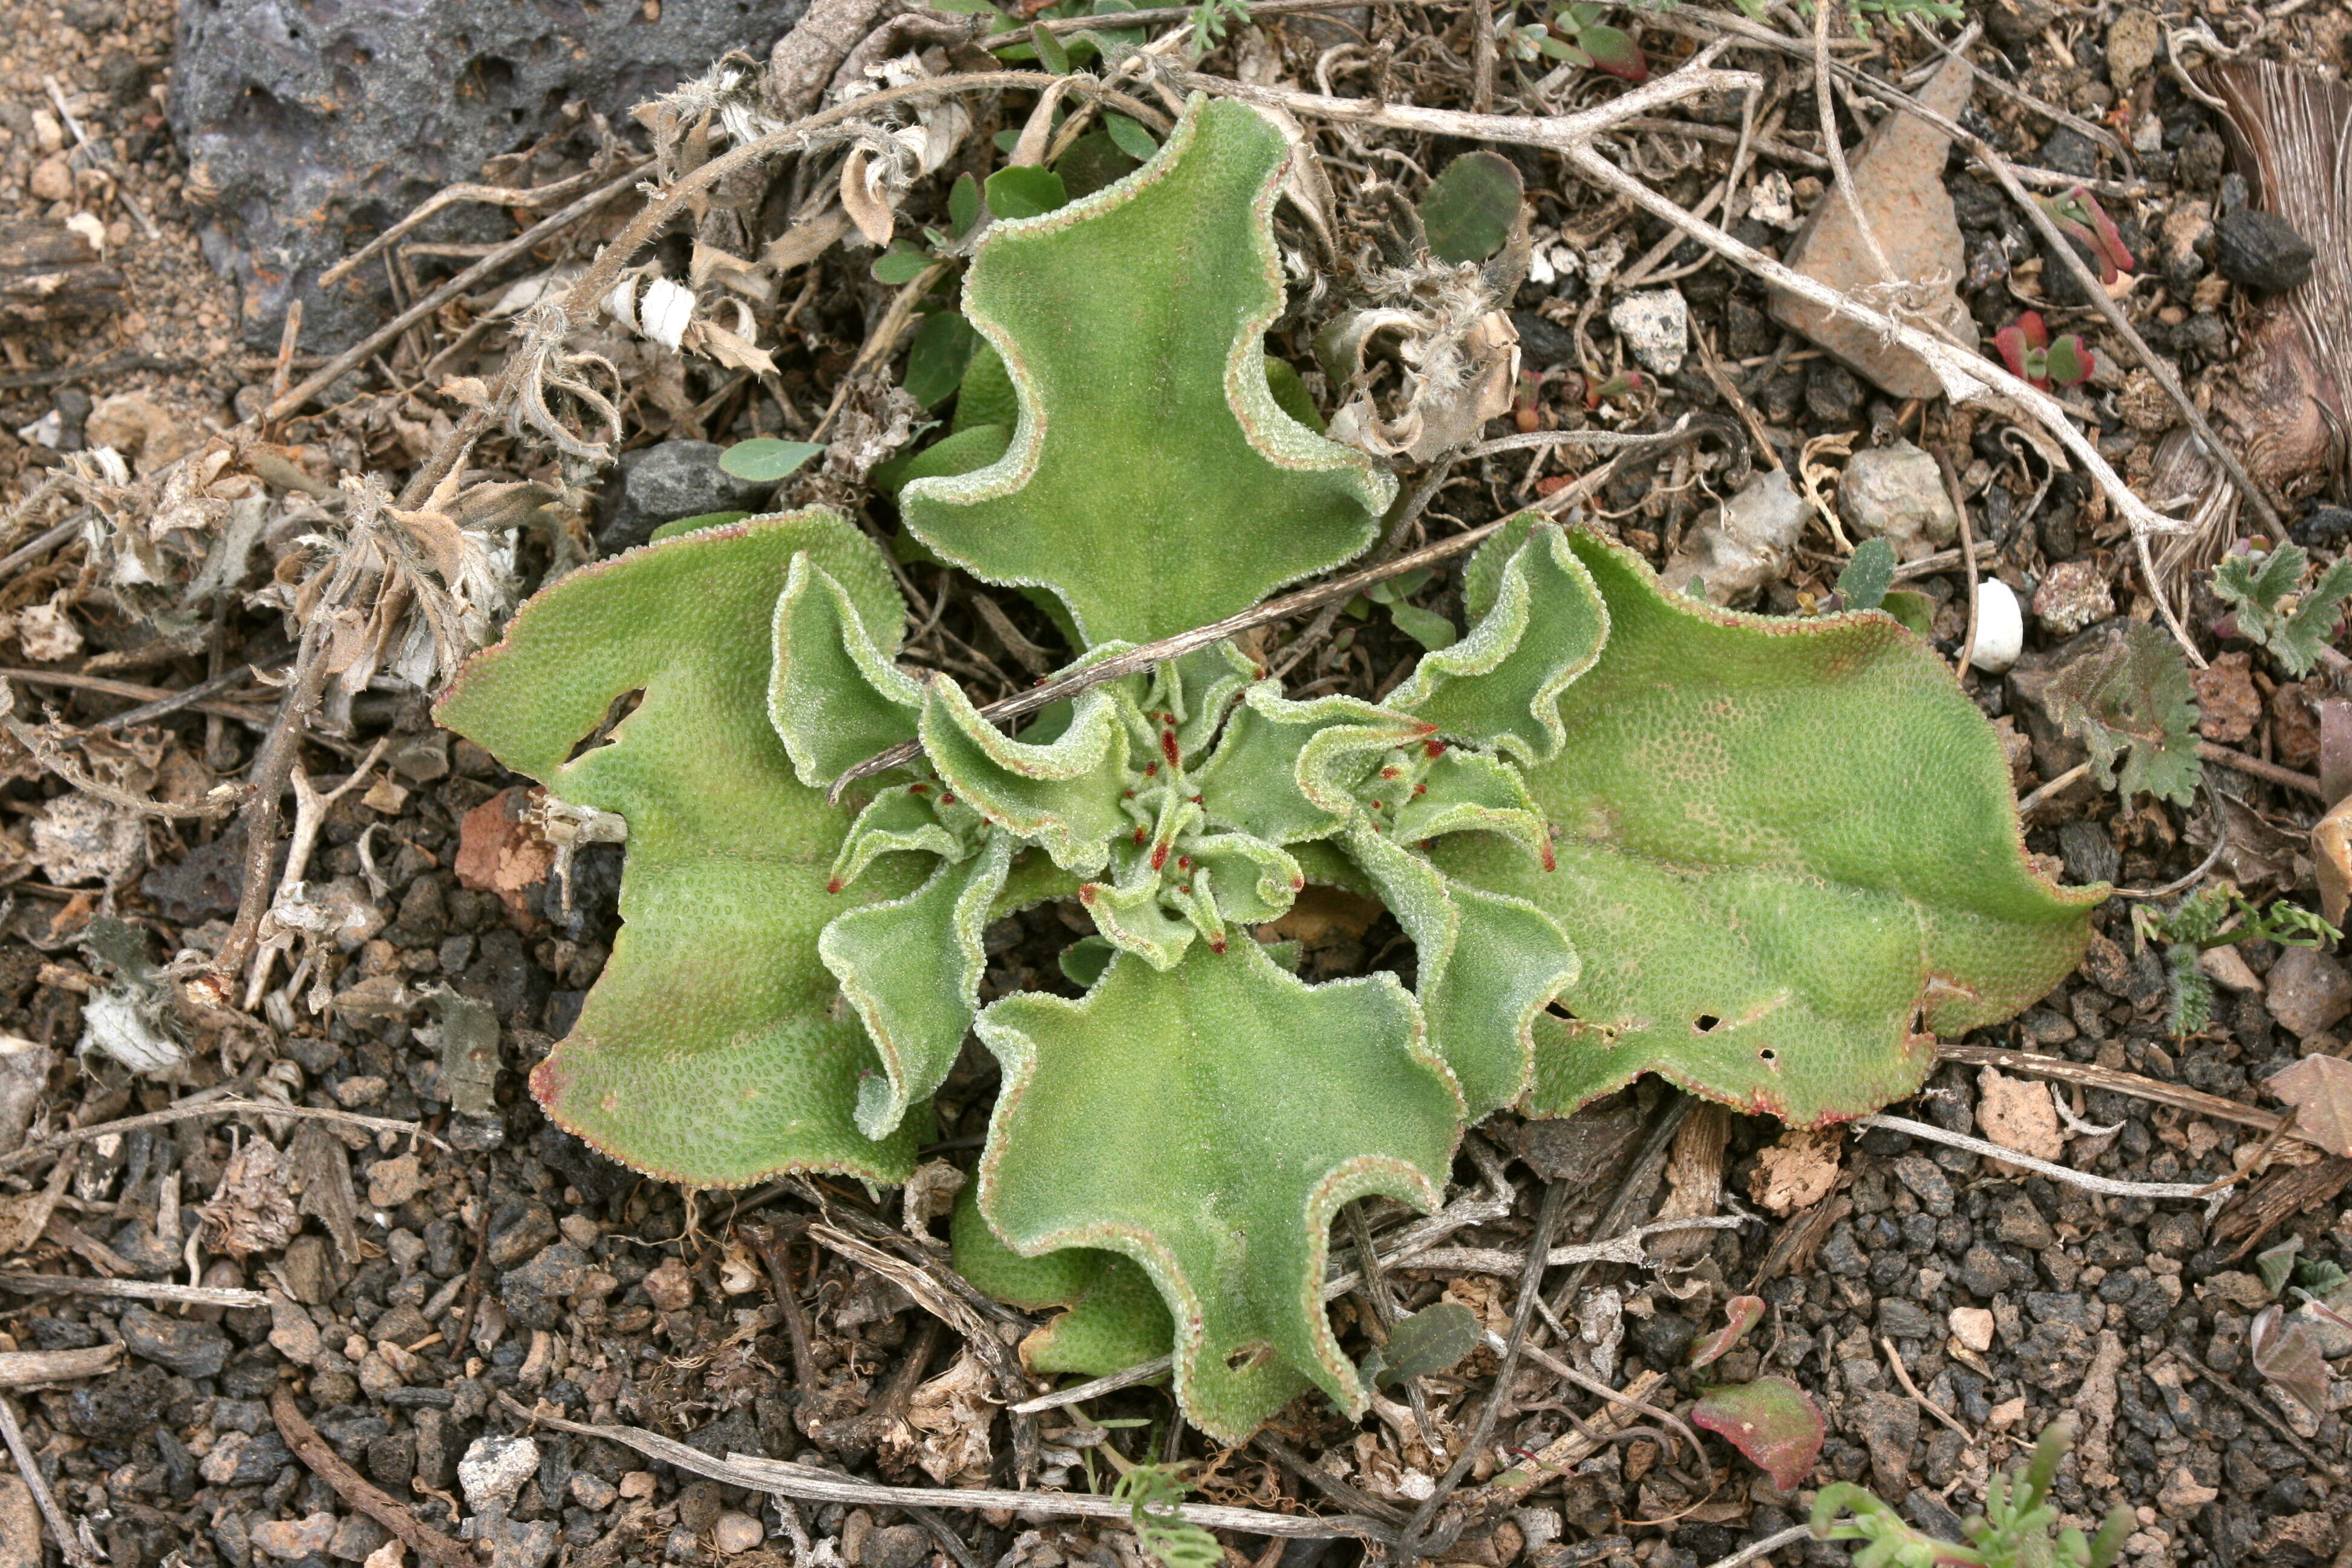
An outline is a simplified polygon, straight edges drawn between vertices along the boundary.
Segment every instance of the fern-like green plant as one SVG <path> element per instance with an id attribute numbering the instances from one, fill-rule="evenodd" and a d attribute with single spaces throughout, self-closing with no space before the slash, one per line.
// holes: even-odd
<path id="1" fill-rule="evenodd" d="M 1299 700 L 1229 644 L 1098 682 L 1008 734 L 950 680 L 901 665 L 906 610 L 883 551 L 844 517 L 816 510 L 683 529 L 545 589 L 443 697 L 439 717 L 563 799 L 628 820 L 621 932 L 604 976 L 531 1082 L 551 1117 L 630 1166 L 694 1184 L 739 1184 L 794 1169 L 902 1180 L 930 1128 L 929 1098 L 972 1035 L 1003 1068 L 985 1149 L 952 1226 L 958 1265 L 983 1289 L 1057 1316 L 1022 1348 L 1033 1371 L 1105 1373 L 1169 1352 L 1185 1415 L 1231 1442 L 1309 1387 L 1360 1415 L 1370 1390 L 1320 1309 L 1331 1218 L 1359 1195 L 1435 1206 L 1465 1126 L 1507 1104 L 1556 1114 L 1644 1070 L 1806 1122 L 1855 1114 L 1916 1088 L 1932 1054 L 1914 1026 L 1962 1028 L 2027 1005 L 2078 960 L 2096 890 L 2058 891 L 2026 868 L 1997 742 L 1946 669 L 1909 632 L 1875 612 L 1792 624 L 1722 614 L 1666 595 L 1633 555 L 1532 514 L 1511 520 L 1463 568 L 1465 629 L 1377 703 L 1338 694 Z M 986 230 L 966 271 L 961 313 L 975 334 L 948 437 L 890 475 L 909 539 L 983 580 L 1034 591 L 1080 650 L 1074 669 L 1228 615 L 1367 549 L 1395 487 L 1388 473 L 1301 419 L 1296 378 L 1269 373 L 1261 338 L 1285 298 L 1269 214 L 1289 152 L 1281 130 L 1247 106 L 1196 100 L 1143 167 L 1087 197 Z M 1413 984 L 1385 973 L 1307 984 L 1259 939 L 1311 879 L 1380 898 L 1413 944 Z M 1083 996 L 1017 991 L 979 1005 L 988 922 L 1044 900 L 1073 900 L 1098 934 L 1068 965 Z M 827 795 L 864 758 L 911 739 L 917 763 Z"/>
<path id="2" fill-rule="evenodd" d="M 2135 1525 L 2131 1510 L 2118 1503 L 2091 1538 L 2074 1526 L 2057 1528 L 2058 1511 L 2047 1500 L 2059 1466 L 2074 1437 L 2074 1417 L 2063 1416 L 2044 1430 L 2028 1461 L 1990 1479 L 1984 1512 L 1969 1516 L 1963 1523 L 1964 1542 L 1938 1539 L 1911 1527 L 1889 1505 L 1858 1484 L 1839 1482 L 1820 1489 L 1811 1519 L 1815 1536 L 1827 1541 L 1858 1541 L 1865 1543 L 1852 1558 L 1856 1568 L 2113 1568 Z"/>
<path id="3" fill-rule="evenodd" d="M 2290 674 L 2300 677 L 2313 668 L 2341 618 L 2346 599 L 2352 598 L 2352 557 L 2339 558 L 2307 584 L 2308 555 L 2300 546 L 2288 542 L 2266 552 L 2257 549 L 2227 557 L 2216 566 L 2213 582 L 2217 596 L 2231 607 L 2236 630 L 2269 650 Z"/>

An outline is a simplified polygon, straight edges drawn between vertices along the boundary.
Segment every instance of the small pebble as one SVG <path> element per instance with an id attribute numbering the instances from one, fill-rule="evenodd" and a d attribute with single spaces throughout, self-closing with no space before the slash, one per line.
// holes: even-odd
<path id="1" fill-rule="evenodd" d="M 635 1500 L 651 1497 L 656 1489 L 656 1477 L 649 1470 L 636 1470 L 625 1473 L 618 1483 L 618 1495 L 625 1499 Z"/>
<path id="2" fill-rule="evenodd" d="M 756 1549 L 765 1538 L 765 1531 L 759 1520 L 749 1514 L 731 1510 L 721 1513 L 712 1524 L 710 1532 L 712 1546 L 725 1555 L 736 1555 Z"/>
<path id="3" fill-rule="evenodd" d="M 600 1511 L 611 1506 L 620 1493 L 620 1489 L 614 1484 L 586 1471 L 574 1470 L 570 1479 L 569 1489 L 573 1500 L 592 1511 Z"/>
<path id="4" fill-rule="evenodd" d="M 1643 366 L 1660 376 L 1671 376 L 1680 369 L 1688 343 L 1688 305 L 1679 291 L 1669 289 L 1623 295 L 1612 305 L 1608 318 L 1611 326 Z"/>
<path id="5" fill-rule="evenodd" d="M 458 1466 L 458 1480 L 468 1505 L 478 1510 L 490 1504 L 509 1504 L 523 1485 L 537 1472 L 541 1455 L 536 1442 L 521 1437 L 483 1436 L 469 1445 Z"/>
<path id="6" fill-rule="evenodd" d="M 2005 583 L 1994 578 L 1986 578 L 1979 583 L 1977 594 L 1977 632 L 1969 663 L 1977 669 L 1987 674 L 2001 674 L 2014 665 L 2023 647 L 2023 619 L 2017 595 Z"/>

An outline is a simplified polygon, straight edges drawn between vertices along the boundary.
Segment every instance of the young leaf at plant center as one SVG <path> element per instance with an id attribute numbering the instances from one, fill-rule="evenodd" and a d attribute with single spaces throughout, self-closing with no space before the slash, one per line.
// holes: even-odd
<path id="1" fill-rule="evenodd" d="M 1456 156 L 1431 184 L 1417 205 L 1431 255 L 1447 264 L 1481 262 L 1502 247 L 1517 220 L 1524 190 L 1520 171 L 1509 159 L 1491 151 L 1476 150 Z"/>
<path id="2" fill-rule="evenodd" d="M 971 1283 L 995 1299 L 1032 1313 L 1059 1307 L 1063 1311 L 1024 1339 L 1019 1348 L 1024 1367 L 1034 1374 L 1108 1375 L 1171 1352 L 1175 1327 L 1151 1279 L 1138 1264 L 1116 1252 L 1074 1247 L 1031 1258 L 1015 1253 L 992 1233 L 977 1207 L 977 1186 L 968 1183 L 959 1193 L 950 1226 L 955 1268 Z"/>
<path id="3" fill-rule="evenodd" d="M 1867 610 L 1879 608 L 1892 584 L 1895 561 L 1892 544 L 1883 537 L 1871 537 L 1857 545 L 1837 581 L 1836 589 L 1849 610 Z"/>
<path id="4" fill-rule="evenodd" d="M 1031 218 L 1059 209 L 1069 198 L 1060 176 L 1049 170 L 1036 165 L 1013 165 L 999 170 L 988 176 L 983 188 L 988 211 L 1000 220 Z"/>
<path id="5" fill-rule="evenodd" d="M 2265 1080 L 2264 1088 L 2295 1110 L 2294 1131 L 2338 1156 L 2352 1157 L 2352 1063 L 2337 1057 L 2314 1053 Z"/>
<path id="6" fill-rule="evenodd" d="M 1784 1491 L 1797 1488 L 1811 1472 L 1826 1436 L 1822 1415 L 1809 1395 L 1790 1379 L 1774 1373 L 1748 1384 L 1707 1389 L 1699 1398 L 1689 1415 L 1693 1426 L 1719 1434 L 1766 1473 L 1775 1487 Z"/>
<path id="7" fill-rule="evenodd" d="M 1552 832 L 1557 871 L 1538 870 L 1517 849 L 1470 834 L 1439 843 L 1432 856 L 1442 869 L 1475 886 L 1523 898 L 1557 920 L 1586 963 L 1554 1013 L 1537 1017 L 1534 1114 L 1560 1115 L 1651 1070 L 1707 1098 L 1809 1126 L 1867 1111 L 1915 1089 L 1933 1064 L 1933 1039 L 1913 1025 L 1949 1035 L 2010 1016 L 2038 999 L 2079 962 L 2103 888 L 2060 889 L 2026 865 L 2006 763 L 1991 728 L 1929 648 L 1876 615 L 1791 621 L 1721 611 L 1662 590 L 1645 563 L 1613 545 L 1574 531 L 1564 541 L 1597 586 L 1610 629 L 1592 668 L 1559 695 L 1556 720 L 1566 740 L 1526 781 Z"/>
<path id="8" fill-rule="evenodd" d="M 1387 705 L 1423 718 L 1447 738 L 1493 749 L 1524 765 L 1549 761 L 1564 739 L 1558 712 L 1561 694 L 1593 667 L 1609 635 L 1609 616 L 1594 581 L 1559 527 L 1535 521 L 1521 529 L 1516 519 L 1473 556 L 1465 597 L 1478 618 L 1466 637 L 1421 661 L 1406 682 L 1391 693 Z"/>
<path id="9" fill-rule="evenodd" d="M 470 660 L 438 705 L 436 717 L 570 803 L 617 813 L 628 821 L 619 938 L 573 1028 L 532 1074 L 532 1089 L 553 1121 L 634 1168 L 694 1185 L 739 1184 L 787 1170 L 834 1170 L 887 1184 L 911 1169 L 923 1118 L 877 1144 L 856 1129 L 858 1082 L 880 1066 L 858 1020 L 834 1008 L 836 982 L 817 957 L 818 931 L 842 906 L 822 890 L 845 824 L 818 792 L 799 783 L 764 711 L 768 627 L 795 557 L 817 561 L 895 640 L 900 608 L 887 562 L 855 527 L 830 512 L 767 517 L 642 548 L 574 572 L 523 606 L 499 645 Z M 572 755 L 621 696 L 644 694 L 605 744 Z M 875 896 L 891 896 L 910 885 L 898 869 L 876 879 Z"/>
<path id="10" fill-rule="evenodd" d="M 812 458 L 824 454 L 824 445 L 768 437 L 759 437 L 733 444 L 722 451 L 718 463 L 724 473 L 743 481 L 760 483 L 778 481 L 797 471 Z"/>
<path id="11" fill-rule="evenodd" d="M 2305 589 L 2308 555 L 2302 548 L 2289 542 L 2270 552 L 2227 555 L 2215 568 L 2213 584 L 2217 596 L 2231 606 L 2239 632 L 2270 650 L 2290 674 L 2298 677 L 2308 672 L 2330 641 L 2342 616 L 2344 602 L 2352 595 L 2352 558 L 2339 558 Z"/>
<path id="12" fill-rule="evenodd" d="M 2176 646 L 2163 631 L 2144 623 L 2132 623 L 2120 638 L 2080 655 L 2047 682 L 2044 701 L 2051 720 L 2086 744 L 2098 783 L 2129 798 L 2143 794 L 2185 805 L 2192 800 L 2202 766 L 2196 752 L 2198 713 L 2191 678 Z"/>
<path id="13" fill-rule="evenodd" d="M 1766 1315 L 1767 1306 L 1761 1297 L 1739 1296 L 1726 1303 L 1727 1323 L 1721 1330 L 1694 1349 L 1688 1364 L 1694 1371 L 1706 1367 L 1727 1353 Z"/>
<path id="14" fill-rule="evenodd" d="M 1389 1387 L 1428 1373 L 1449 1371 L 1479 1345 L 1482 1330 L 1475 1314 L 1460 1303 L 1441 1300 L 1402 1320 L 1391 1330 L 1386 1346 L 1379 1352 L 1381 1364 L 1373 1376 L 1378 1386 Z"/>
<path id="15" fill-rule="evenodd" d="M 939 311 L 924 317 L 911 344 L 903 384 L 908 394 L 926 408 L 934 407 L 958 390 L 971 358 L 978 336 L 959 311 Z"/>
<path id="16" fill-rule="evenodd" d="M 982 240 L 965 280 L 964 311 L 1001 354 L 1018 391 L 1020 414 L 1012 450 L 990 469 L 908 485 L 899 500 L 908 528 L 943 556 L 992 583 L 1042 584 L 1064 602 L 1088 643 L 1167 637 L 1246 607 L 1282 584 L 1343 562 L 1369 544 L 1394 484 L 1362 454 L 1322 439 L 1283 413 L 1267 389 L 1260 336 L 1285 300 L 1268 215 L 1289 150 L 1281 130 L 1240 102 L 1195 98 L 1154 160 L 1128 178 L 1046 218 L 995 225 Z M 1235 518 L 1281 518 L 1281 526 L 1236 530 Z"/>
<path id="17" fill-rule="evenodd" d="M 978 1204 L 994 1233 L 1025 1257 L 1076 1246 L 1122 1252 L 1151 1275 L 1176 1319 L 1176 1388 L 1190 1419 L 1220 1440 L 1234 1442 L 1312 1382 L 1351 1415 L 1365 1409 L 1365 1393 L 1320 1308 L 1330 1222 L 1340 1205 L 1376 1192 L 1427 1210 L 1440 1202 L 1462 1105 L 1449 1075 L 1423 1044 L 1417 1009 L 1391 975 L 1307 985 L 1278 969 L 1255 942 L 1235 942 L 1222 956 L 1197 942 L 1166 973 L 1123 952 L 1083 1000 L 1021 993 L 991 1004 L 975 1026 L 1004 1070 L 980 1174 Z"/>

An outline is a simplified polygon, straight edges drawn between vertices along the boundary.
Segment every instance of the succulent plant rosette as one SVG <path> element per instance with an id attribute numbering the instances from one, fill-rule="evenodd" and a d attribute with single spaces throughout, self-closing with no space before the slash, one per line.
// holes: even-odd
<path id="1" fill-rule="evenodd" d="M 1370 1194 L 1433 1208 L 1465 1128 L 1501 1108 L 1559 1116 L 1648 1072 L 1739 1108 L 1811 1124 L 1862 1113 L 1916 1089 L 1932 1065 L 1935 1037 L 2003 1018 L 2039 997 L 2078 962 L 2099 889 L 2058 889 L 2028 867 L 1996 737 L 1932 648 L 1882 613 L 1771 620 L 1670 595 L 1626 549 L 1532 512 L 1509 520 L 1462 568 L 1466 631 L 1378 702 L 1337 694 L 1299 700 L 1229 643 L 1100 681 L 1005 733 L 951 680 L 898 662 L 908 614 L 885 552 L 850 519 L 806 510 L 685 531 L 573 573 L 536 596 L 443 697 L 440 718 L 564 801 L 627 820 L 621 933 L 601 980 L 531 1082 L 551 1117 L 630 1167 L 689 1184 L 740 1184 L 790 1170 L 901 1181 L 930 1129 L 929 1100 L 971 1036 L 1003 1068 L 985 1148 L 953 1226 L 957 1266 L 986 1290 L 1053 1317 L 1023 1348 L 1032 1372 L 1103 1373 L 1173 1352 L 1175 1391 L 1193 1424 L 1234 1441 L 1310 1385 L 1359 1414 L 1368 1393 L 1321 1309 L 1329 1226 L 1341 1205 Z M 902 527 L 940 561 L 1041 597 L 1088 664 L 1233 614 L 1368 551 L 1396 486 L 1382 468 L 1285 414 L 1267 389 L 1262 337 L 1285 303 L 1270 214 L 1288 151 L 1280 129 L 1244 105 L 1194 100 L 1158 155 L 1122 181 L 1042 216 L 993 223 L 970 262 L 961 309 L 1004 369 L 1018 407 L 1004 438 L 901 491 Z M 1313 881 L 1379 899 L 1412 942 L 1412 985 L 1385 972 L 1307 984 L 1260 935 Z M 1083 996 L 1013 992 L 980 1005 L 985 927 L 1043 900 L 1074 900 L 1114 952 Z M 856 763 L 911 740 L 917 761 L 827 795 Z"/>

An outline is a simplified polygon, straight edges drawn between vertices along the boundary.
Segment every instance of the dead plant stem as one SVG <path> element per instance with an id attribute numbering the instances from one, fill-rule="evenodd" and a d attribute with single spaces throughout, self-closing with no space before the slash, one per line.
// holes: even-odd
<path id="1" fill-rule="evenodd" d="M 1420 1554 L 1420 1547 L 1439 1510 L 1467 1475 L 1474 1461 L 1492 1439 L 1504 1404 L 1508 1401 L 1513 1380 L 1539 1298 L 1551 1240 L 1568 1194 L 1567 1184 L 1554 1180 L 1546 1184 L 1525 1268 L 1520 1277 L 1509 1333 L 1498 1352 L 1497 1370 L 1472 1432 L 1428 1498 L 1423 1501 L 1404 1531 L 1400 1552 L 1409 1558 Z"/>
<path id="2" fill-rule="evenodd" d="M 372 1519 L 436 1568 L 480 1568 L 476 1549 L 428 1527 L 409 1509 L 371 1483 L 339 1456 L 299 1410 L 289 1386 L 280 1382 L 272 1391 L 268 1406 L 274 1424 L 293 1455 L 329 1485 L 346 1503 Z"/>
<path id="3" fill-rule="evenodd" d="M 1729 40 L 1717 40 L 1679 68 L 1591 110 L 1559 117 L 1506 117 L 1340 98 L 1282 88 L 1255 86 L 1191 72 L 1176 73 L 1175 83 L 1328 121 L 1546 148 L 1561 155 L 1592 184 L 1672 224 L 1759 279 L 1864 325 L 1916 353 L 1937 373 L 1947 396 L 1958 404 L 1997 392 L 2025 410 L 2079 460 L 2137 538 L 2151 533 L 2180 531 L 2186 525 L 2156 510 L 2136 494 L 2074 423 L 2063 404 L 1991 361 L 1857 300 L 1770 258 L 1699 218 L 1610 161 L 1593 143 L 1600 133 L 1625 120 L 1709 90 L 1759 89 L 1763 83 L 1755 72 L 1712 68 L 1712 59 Z M 2194 663 L 2203 662 L 2163 595 L 2158 605 Z"/>
<path id="4" fill-rule="evenodd" d="M 90 1568 L 90 1559 L 62 1512 L 22 1430 L 13 1401 L 0 1395 L 0 1432 L 19 1475 L 32 1495 L 40 1514 L 49 1529 L 68 1568 Z M 30 1554 L 37 1560 L 37 1542 L 32 1542 Z"/>

